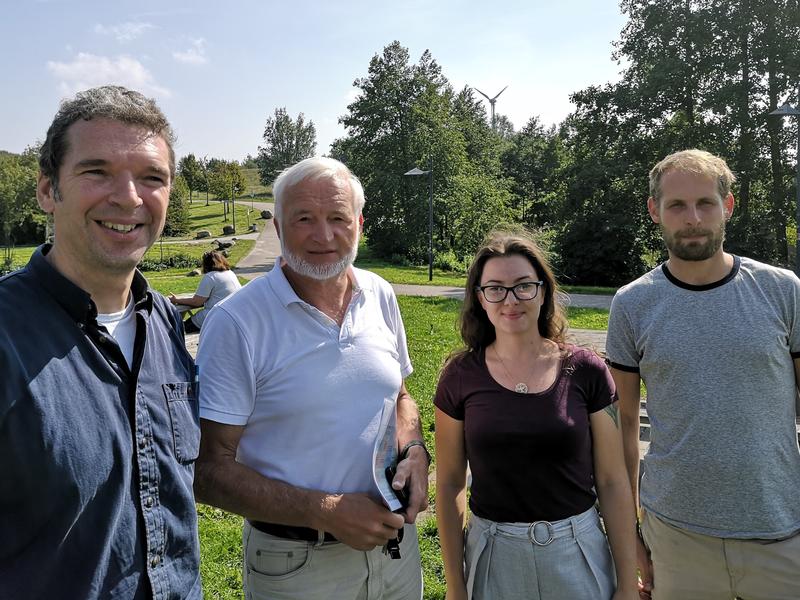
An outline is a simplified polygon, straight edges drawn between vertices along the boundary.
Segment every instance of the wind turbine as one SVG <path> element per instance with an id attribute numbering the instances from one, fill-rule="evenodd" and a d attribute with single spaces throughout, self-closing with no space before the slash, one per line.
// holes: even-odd
<path id="1" fill-rule="evenodd" d="M 478 89 L 474 87 L 474 89 L 488 100 L 490 104 L 491 110 L 491 119 L 492 127 L 493 131 L 496 131 L 495 114 L 495 104 L 498 97 L 507 89 L 508 85 L 507 85 L 496 95 L 492 98 Z"/>

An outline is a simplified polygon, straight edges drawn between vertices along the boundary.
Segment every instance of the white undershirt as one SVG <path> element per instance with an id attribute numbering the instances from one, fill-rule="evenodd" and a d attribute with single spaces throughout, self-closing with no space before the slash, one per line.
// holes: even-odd
<path id="1" fill-rule="evenodd" d="M 119 312 L 107 314 L 97 314 L 97 320 L 98 324 L 104 326 L 109 333 L 116 341 L 120 348 L 129 367 L 132 368 L 133 355 L 136 330 L 136 324 L 134 310 L 134 303 L 129 295 L 127 307 Z"/>

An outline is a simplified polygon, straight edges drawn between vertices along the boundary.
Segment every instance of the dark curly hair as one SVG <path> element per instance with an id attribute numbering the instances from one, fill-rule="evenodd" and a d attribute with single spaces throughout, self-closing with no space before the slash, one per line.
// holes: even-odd
<path id="1" fill-rule="evenodd" d="M 154 100 L 146 97 L 140 93 L 120 86 L 101 86 L 80 92 L 72 99 L 63 101 L 47 132 L 46 138 L 40 149 L 39 156 L 39 167 L 42 175 L 49 179 L 56 192 L 58 192 L 58 171 L 68 150 L 67 132 L 70 126 L 79 120 L 90 120 L 98 118 L 105 118 L 141 127 L 163 138 L 168 147 L 171 179 L 175 178 L 175 156 L 174 151 L 175 135 L 167 119 Z"/>

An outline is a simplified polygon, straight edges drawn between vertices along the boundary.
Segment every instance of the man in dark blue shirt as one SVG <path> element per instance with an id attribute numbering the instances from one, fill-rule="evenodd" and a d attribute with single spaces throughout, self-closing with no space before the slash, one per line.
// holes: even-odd
<path id="1" fill-rule="evenodd" d="M 0 280 L 0 600 L 51 598 L 201 599 L 197 523 L 191 484 L 199 441 L 194 365 L 185 349 L 181 321 L 166 299 L 150 290 L 135 266 L 162 231 L 175 167 L 172 129 L 156 104 L 135 91 L 109 86 L 91 89 L 62 104 L 42 146 L 37 194 L 40 206 L 54 217 L 54 243 L 37 249 L 27 267 Z"/>

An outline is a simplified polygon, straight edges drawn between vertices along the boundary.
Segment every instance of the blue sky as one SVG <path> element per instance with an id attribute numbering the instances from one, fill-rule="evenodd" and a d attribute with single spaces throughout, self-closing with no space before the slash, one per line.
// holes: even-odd
<path id="1" fill-rule="evenodd" d="M 615 0 L 538 0 L 493 2 L 439 1 L 373 2 L 352 0 L 279 2 L 250 0 L 206 1 L 161 0 L 117 1 L 17 0 L 6 5 L 0 27 L 3 91 L 0 96 L 0 148 L 17 152 L 43 137 L 60 100 L 83 88 L 108 83 L 125 84 L 156 98 L 178 133 L 177 153 L 234 159 L 257 153 L 266 118 L 276 107 L 285 106 L 292 116 L 302 111 L 317 127 L 318 153 L 327 153 L 329 143 L 345 133 L 338 120 L 355 96 L 354 79 L 365 76 L 370 58 L 396 39 L 408 48 L 414 61 L 428 48 L 456 90 L 468 84 L 492 95 L 509 85 L 497 102 L 497 111 L 508 116 L 518 130 L 535 114 L 546 124 L 559 123 L 571 110 L 568 95 L 589 85 L 618 80 L 621 67 L 611 60 L 612 46 L 625 22 Z"/>

